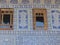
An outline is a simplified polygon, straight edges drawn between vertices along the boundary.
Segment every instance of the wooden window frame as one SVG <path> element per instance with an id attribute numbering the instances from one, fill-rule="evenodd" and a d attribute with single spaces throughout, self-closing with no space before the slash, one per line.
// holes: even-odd
<path id="1" fill-rule="evenodd" d="M 47 20 L 47 10 L 43 8 L 34 8 L 33 10 L 32 8 L 33 14 L 33 29 L 36 30 L 37 29 L 36 24 L 36 15 L 35 14 L 36 12 L 43 13 L 44 19 L 44 25 L 43 29 L 46 30 L 47 30 L 48 25 Z M 42 27 L 38 27 L 40 28 Z M 39 11 L 36 11 L 37 10 Z M 39 30 L 40 30 L 41 29 L 39 29 Z"/>
<path id="2" fill-rule="evenodd" d="M 0 18 L 0 22 L 1 22 L 0 26 L 8 26 L 12 27 L 12 28 L 0 28 L 0 30 L 13 30 L 13 13 L 14 13 L 13 9 L 14 10 L 13 8 L 0 8 L 0 16 L 2 16 L 2 18 Z M 10 14 L 10 24 L 3 24 L 3 18 L 4 14 Z M 12 11 L 12 12 L 11 13 L 11 11 Z"/>

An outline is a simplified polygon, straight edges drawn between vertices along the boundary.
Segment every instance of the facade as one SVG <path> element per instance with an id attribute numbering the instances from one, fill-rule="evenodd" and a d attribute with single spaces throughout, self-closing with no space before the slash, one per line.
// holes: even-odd
<path id="1" fill-rule="evenodd" d="M 60 0 L 0 0 L 0 45 L 60 45 Z"/>

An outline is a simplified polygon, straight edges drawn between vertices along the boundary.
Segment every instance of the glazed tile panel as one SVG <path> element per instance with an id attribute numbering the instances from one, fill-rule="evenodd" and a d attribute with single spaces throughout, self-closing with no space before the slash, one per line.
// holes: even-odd
<path id="1" fill-rule="evenodd" d="M 18 30 L 22 30 L 20 29 L 25 30 L 33 30 L 33 19 L 32 10 L 28 9 L 22 9 L 22 8 L 18 10 L 18 18 L 17 16 L 18 20 L 17 19 L 18 23 L 18 26 L 17 24 Z M 60 20 L 60 16 L 59 13 L 60 15 L 60 10 L 58 9 L 47 9 L 47 14 L 48 26 L 48 30 L 59 30 L 60 28 L 60 23 L 59 25 Z"/>
<path id="2" fill-rule="evenodd" d="M 27 10 L 19 10 L 19 16 L 18 17 L 19 21 L 18 25 L 19 23 L 18 27 L 19 25 L 19 29 L 28 29 L 28 15 Z"/>
<path id="3" fill-rule="evenodd" d="M 45 0 L 41 0 L 43 1 L 39 0 L 38 1 L 36 0 L 35 1 L 33 0 L 29 1 L 31 0 L 25 0 L 27 1 L 23 0 L 10 0 L 8 1 L 4 0 L 0 0 L 0 8 L 14 8 L 13 24 L 13 26 L 14 30 L 0 30 L 0 45 L 60 45 L 60 4 L 59 0 L 58 1 L 56 0 L 47 0 L 49 1 Z M 44 31 L 46 30 L 33 30 L 33 20 L 32 9 L 35 8 L 46 8 L 47 10 L 47 14 L 48 26 L 48 30 Z"/>
<path id="4" fill-rule="evenodd" d="M 57 30 L 60 29 L 60 9 L 52 9 L 51 12 L 52 17 L 51 15 L 52 19 L 52 29 L 55 30 L 53 29 Z"/>

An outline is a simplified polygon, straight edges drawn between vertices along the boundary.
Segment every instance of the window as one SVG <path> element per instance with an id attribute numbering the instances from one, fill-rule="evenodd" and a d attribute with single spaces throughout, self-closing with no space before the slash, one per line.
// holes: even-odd
<path id="1" fill-rule="evenodd" d="M 4 8 L 1 8 L 0 11 L 0 30 L 9 30 L 13 29 L 13 9 L 11 8 L 6 8 L 8 9 Z"/>
<path id="2" fill-rule="evenodd" d="M 36 29 L 43 29 L 47 30 L 47 13 L 46 9 L 38 9 L 36 8 L 32 10 L 33 12 L 33 27 L 34 31 Z"/>
<path id="3" fill-rule="evenodd" d="M 36 26 L 40 26 L 44 26 L 44 20 L 43 13 L 36 13 Z M 41 25 L 39 25 L 39 24 L 40 24 Z"/>

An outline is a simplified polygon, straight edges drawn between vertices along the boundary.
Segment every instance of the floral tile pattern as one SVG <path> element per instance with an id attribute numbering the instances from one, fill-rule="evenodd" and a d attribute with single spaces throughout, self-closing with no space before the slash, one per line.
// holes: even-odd
<path id="1" fill-rule="evenodd" d="M 60 29 L 60 11 L 58 10 L 53 10 L 51 11 L 52 15 L 52 23 L 53 29 Z"/>
<path id="2" fill-rule="evenodd" d="M 28 28 L 28 17 L 27 10 L 19 10 L 19 29 L 24 29 Z"/>

